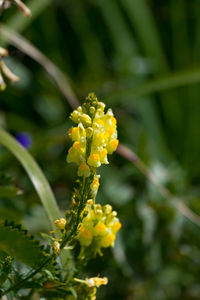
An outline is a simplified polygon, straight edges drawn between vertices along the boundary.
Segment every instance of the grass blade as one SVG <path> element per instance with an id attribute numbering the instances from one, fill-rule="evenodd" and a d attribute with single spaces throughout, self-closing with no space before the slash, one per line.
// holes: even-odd
<path id="1" fill-rule="evenodd" d="M 44 175 L 32 156 L 30 155 L 28 151 L 21 146 L 11 135 L 4 130 L 5 129 L 0 128 L 0 143 L 5 147 L 17 158 L 24 168 L 28 174 L 40 198 L 51 224 L 52 229 L 53 228 L 55 219 L 60 218 L 60 213 L 54 196 L 49 184 Z"/>

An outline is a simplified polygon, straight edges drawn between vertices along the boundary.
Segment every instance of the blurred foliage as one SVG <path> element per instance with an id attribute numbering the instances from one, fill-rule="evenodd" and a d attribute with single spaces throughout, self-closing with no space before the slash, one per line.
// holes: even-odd
<path id="1" fill-rule="evenodd" d="M 66 74 L 75 93 L 79 99 L 83 99 L 90 91 L 94 91 L 114 112 L 117 117 L 120 142 L 130 147 L 150 168 L 158 182 L 162 184 L 196 213 L 200 215 L 200 167 L 199 154 L 200 150 L 199 127 L 200 105 L 199 99 L 200 63 L 200 41 L 199 36 L 200 16 L 200 2 L 196 0 L 166 0 L 162 1 L 148 0 L 74 0 L 56 0 L 52 1 L 32 0 L 27 3 L 32 10 L 32 17 L 28 19 L 20 19 L 12 7 L 1 15 L 1 22 L 24 36 Z M 200 248 L 199 227 L 180 214 L 173 205 L 174 199 L 164 199 L 157 188 L 129 162 L 115 153 L 109 167 L 101 169 L 101 186 L 98 200 L 102 203 L 110 202 L 119 212 L 119 217 L 123 225 L 112 256 L 109 249 L 104 256 L 90 262 L 89 269 L 92 273 L 98 273 L 109 278 L 109 285 L 99 290 L 98 299 L 157 300 L 200 299 L 200 285 L 199 281 L 200 263 Z M 69 206 L 75 175 L 75 166 L 64 164 L 69 143 L 66 132 L 72 125 L 67 118 L 71 111 L 68 101 L 49 78 L 41 66 L 27 55 L 10 44 L 8 48 L 11 57 L 5 59 L 8 66 L 21 78 L 20 82 L 9 85 L 5 91 L 0 93 L 0 124 L 15 136 L 25 131 L 32 138 L 32 144 L 29 150 L 43 170 L 53 189 L 60 207 L 64 212 Z M 43 230 L 48 231 L 48 223 L 42 207 L 30 181 L 17 160 L 4 148 L 0 146 L 0 170 L 6 177 L 0 176 L 0 218 L 21 222 L 33 233 L 38 233 Z M 0 38 L 5 45 L 5 37 L 1 33 Z"/>

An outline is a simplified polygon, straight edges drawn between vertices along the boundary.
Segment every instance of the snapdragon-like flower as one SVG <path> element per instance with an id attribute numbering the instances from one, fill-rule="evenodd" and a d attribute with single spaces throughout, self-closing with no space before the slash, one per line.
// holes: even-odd
<path id="1" fill-rule="evenodd" d="M 99 204 L 92 205 L 87 203 L 84 213 L 87 213 L 86 217 L 83 219 L 79 229 L 79 233 L 77 237 L 82 247 L 86 247 L 90 246 L 91 250 L 93 248 L 94 255 L 97 253 L 102 255 L 101 248 L 113 247 L 117 232 L 118 232 L 121 227 L 121 224 L 116 216 L 118 214 L 111 209 L 113 208 L 109 205 L 102 206 Z"/>
<path id="2" fill-rule="evenodd" d="M 86 99 L 83 105 L 78 108 L 72 112 L 71 117 L 72 121 L 73 121 L 79 125 L 70 129 L 68 133 L 69 136 L 74 143 L 68 152 L 67 161 L 76 163 L 78 166 L 78 175 L 81 176 L 90 177 L 91 171 L 101 166 L 101 164 L 109 164 L 108 160 L 107 155 L 113 153 L 116 149 L 118 145 L 117 132 L 117 123 L 111 109 L 106 112 L 104 111 L 105 107 L 104 103 L 98 101 L 95 95 L 92 92 Z"/>

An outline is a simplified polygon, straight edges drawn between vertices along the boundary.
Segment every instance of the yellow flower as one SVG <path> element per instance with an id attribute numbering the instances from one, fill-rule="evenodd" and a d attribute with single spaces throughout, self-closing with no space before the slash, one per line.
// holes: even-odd
<path id="1" fill-rule="evenodd" d="M 107 146 L 108 153 L 111 154 L 115 151 L 119 143 L 120 142 L 116 139 L 115 139 L 111 141 L 110 141 Z"/>
<path id="2" fill-rule="evenodd" d="M 90 170 L 89 166 L 85 163 L 83 163 L 79 166 L 78 171 L 78 176 L 82 176 L 89 177 L 90 175 Z"/>
<path id="3" fill-rule="evenodd" d="M 97 153 L 93 153 L 92 155 L 91 153 L 88 159 L 88 164 L 91 166 L 96 168 L 100 166 L 101 165 L 100 158 L 99 154 Z"/>
<path id="4" fill-rule="evenodd" d="M 91 244 L 92 240 L 92 235 L 88 229 L 83 226 L 85 225 L 81 224 L 81 226 L 78 236 L 79 242 L 80 240 L 81 245 L 85 246 L 89 246 Z"/>
<path id="5" fill-rule="evenodd" d="M 100 287 L 102 285 L 107 285 L 108 281 L 107 277 L 99 278 L 101 277 L 94 277 L 92 278 L 86 278 L 86 284 L 90 287 Z"/>
<path id="6" fill-rule="evenodd" d="M 91 183 L 90 187 L 92 191 L 92 192 L 96 194 L 98 190 L 99 186 L 99 175 L 96 175 L 94 178 L 93 182 Z"/>
<path id="7" fill-rule="evenodd" d="M 57 220 L 54 222 L 54 223 L 57 228 L 61 230 L 65 229 L 66 221 L 66 219 L 62 218 Z"/>
<path id="8" fill-rule="evenodd" d="M 80 120 L 83 125 L 83 126 L 87 127 L 91 125 L 92 122 L 90 116 L 86 114 L 82 114 L 81 118 L 80 119 Z"/>
<path id="9" fill-rule="evenodd" d="M 84 162 L 85 156 L 85 146 L 80 143 L 81 142 L 75 141 L 72 147 L 69 149 L 67 158 L 67 162 L 74 162 L 78 164 L 79 165 L 83 160 Z"/>
<path id="10" fill-rule="evenodd" d="M 101 241 L 101 245 L 102 247 L 106 247 L 113 246 L 114 244 L 115 239 L 115 235 L 112 233 L 110 234 L 106 235 L 108 236 L 103 237 Z"/>
<path id="11" fill-rule="evenodd" d="M 107 234 L 106 233 L 106 227 L 104 223 L 99 223 L 95 226 L 94 231 L 94 235 L 98 236 L 99 234 L 99 236 Z"/>
<path id="12" fill-rule="evenodd" d="M 98 101 L 95 95 L 92 93 L 88 95 L 88 96 L 82 106 L 80 106 L 75 110 L 71 113 L 71 119 L 76 123 L 78 123 L 78 126 L 71 129 L 68 131 L 69 136 L 74 142 L 73 146 L 69 150 L 67 161 L 70 162 L 75 162 L 79 166 L 80 164 L 87 163 L 90 169 L 99 167 L 103 164 L 108 164 L 107 154 L 111 154 L 115 151 L 117 147 L 119 142 L 117 138 L 117 133 L 116 120 L 111 109 L 110 109 L 105 113 L 104 111 L 105 107 L 104 103 Z M 78 172 L 81 174 L 81 167 Z M 78 141 L 81 144 L 77 144 Z"/>
<path id="13" fill-rule="evenodd" d="M 112 211 L 112 207 L 109 205 L 102 206 L 99 204 L 95 204 L 92 206 L 88 204 L 83 212 L 87 214 L 85 218 L 83 218 L 79 231 L 79 233 L 77 237 L 82 247 L 86 247 L 90 246 L 93 250 L 95 256 L 97 252 L 102 256 L 101 248 L 113 247 L 117 232 L 118 232 L 121 227 L 121 224 L 116 216 L 116 212 Z"/>

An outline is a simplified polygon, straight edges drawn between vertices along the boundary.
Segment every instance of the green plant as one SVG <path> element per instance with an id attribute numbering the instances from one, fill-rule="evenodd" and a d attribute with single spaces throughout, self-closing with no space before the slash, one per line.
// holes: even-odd
<path id="1" fill-rule="evenodd" d="M 73 145 L 69 150 L 67 158 L 68 162 L 75 162 L 78 166 L 78 174 L 79 178 L 76 182 L 76 187 L 73 194 L 72 199 L 71 209 L 66 211 L 65 218 L 56 219 L 54 223 L 57 229 L 52 231 L 51 234 L 58 233 L 57 237 L 51 236 L 46 236 L 48 242 L 45 248 L 22 228 L 6 221 L 0 225 L 0 249 L 2 252 L 1 282 L 2 281 L 1 295 L 14 295 L 19 298 L 20 292 L 28 288 L 29 292 L 29 298 L 37 292 L 44 294 L 47 298 L 60 299 L 95 299 L 96 288 L 103 284 L 107 284 L 107 278 L 94 277 L 83 279 L 82 269 L 86 267 L 88 261 L 93 258 L 98 254 L 103 256 L 102 249 L 112 246 L 113 248 L 116 235 L 121 226 L 116 213 L 109 204 L 103 206 L 95 203 L 96 196 L 99 186 L 99 175 L 96 174 L 96 169 L 103 164 L 108 164 L 107 153 L 112 154 L 116 149 L 118 145 L 116 126 L 116 121 L 110 108 L 105 114 L 104 111 L 105 104 L 98 101 L 95 95 L 91 92 L 82 105 L 72 112 L 71 119 L 79 125 L 69 130 L 69 137 L 73 140 Z M 28 274 L 23 274 L 14 266 L 13 261 L 10 257 L 16 259 L 30 267 Z M 5 277 L 5 268 L 8 264 L 9 260 L 9 271 Z M 62 254 L 67 257 L 67 263 L 62 261 Z M 73 255 L 70 253 L 77 249 Z M 57 260 L 61 256 L 61 261 Z"/>

